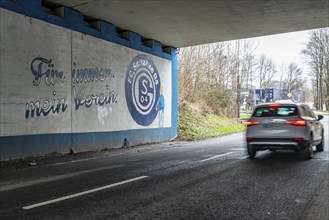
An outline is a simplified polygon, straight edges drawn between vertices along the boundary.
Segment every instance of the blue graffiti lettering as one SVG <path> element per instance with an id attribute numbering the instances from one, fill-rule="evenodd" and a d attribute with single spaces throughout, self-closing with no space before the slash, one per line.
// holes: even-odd
<path id="1" fill-rule="evenodd" d="M 72 89 L 75 105 L 75 109 L 78 110 L 80 106 L 85 106 L 86 108 L 90 108 L 93 104 L 101 106 L 108 104 L 117 103 L 117 93 L 113 91 L 108 91 L 101 93 L 97 95 L 91 94 L 85 94 L 86 90 L 86 86 L 81 86 L 77 90 L 73 85 Z M 107 89 L 108 90 L 108 86 Z"/>
<path id="2" fill-rule="evenodd" d="M 64 78 L 65 80 L 64 74 L 63 72 L 51 68 L 54 68 L 54 64 L 52 64 L 52 60 L 40 57 L 36 57 L 31 63 L 31 69 L 32 73 L 34 76 L 33 85 L 37 87 L 40 83 L 42 76 L 45 76 L 45 81 L 46 85 L 55 85 L 58 79 L 61 83 L 64 83 Z"/>
<path id="3" fill-rule="evenodd" d="M 31 101 L 31 102 L 26 104 L 25 116 L 26 120 L 27 118 L 37 116 L 37 117 L 42 116 L 47 116 L 50 114 L 48 113 L 57 114 L 61 111 L 62 112 L 64 112 L 67 108 L 66 100 L 63 98 L 62 98 L 57 100 L 53 99 L 52 101 L 46 100 L 42 101 L 44 102 L 36 101 L 35 102 Z"/>
<path id="4" fill-rule="evenodd" d="M 72 82 L 74 83 L 91 82 L 104 81 L 106 78 L 111 76 L 111 69 L 109 68 L 99 68 L 101 69 L 96 68 L 92 68 L 88 69 L 87 68 L 83 69 L 73 69 L 72 72 Z"/>

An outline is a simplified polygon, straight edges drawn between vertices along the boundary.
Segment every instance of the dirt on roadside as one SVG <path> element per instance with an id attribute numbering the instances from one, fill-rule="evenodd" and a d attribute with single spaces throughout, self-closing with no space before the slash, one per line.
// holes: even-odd
<path id="1" fill-rule="evenodd" d="M 66 154 L 63 154 L 56 152 L 37 157 L 29 157 L 10 160 L 0 161 L 0 173 L 10 172 L 37 166 L 42 166 L 61 163 L 78 161 L 80 160 L 98 158 L 109 157 L 121 154 L 132 153 L 150 150 L 151 149 L 171 146 L 179 143 L 175 141 L 169 141 L 171 142 L 166 142 L 149 144 L 133 146 L 125 148 L 120 148 L 106 149 L 99 151 L 92 151 L 75 153 L 72 151 Z"/>

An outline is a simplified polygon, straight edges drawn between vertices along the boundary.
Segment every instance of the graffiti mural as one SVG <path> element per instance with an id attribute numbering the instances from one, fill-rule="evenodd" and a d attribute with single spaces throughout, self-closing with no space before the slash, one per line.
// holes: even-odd
<path id="1" fill-rule="evenodd" d="M 101 83 L 107 80 L 110 81 L 114 76 L 111 72 L 111 68 L 85 68 L 83 69 L 73 69 L 71 74 L 72 78 L 72 91 L 74 102 L 75 110 L 77 110 L 81 107 L 89 108 L 94 105 L 101 106 L 117 103 L 117 99 L 118 95 L 115 91 L 111 91 L 108 85 L 106 85 L 104 91 L 99 93 L 90 92 L 87 94 L 87 83 Z M 31 63 L 31 72 L 34 77 L 33 80 L 33 85 L 38 87 L 43 80 L 46 86 L 53 86 L 58 82 L 64 85 L 65 76 L 64 72 L 59 70 L 55 69 L 55 65 L 51 59 L 40 57 L 35 57 Z M 25 113 L 25 118 L 33 117 L 46 116 L 50 114 L 58 114 L 65 111 L 68 105 L 65 98 L 52 98 L 39 101 L 41 100 L 26 102 Z M 56 96 L 56 91 L 53 91 L 53 96 Z M 84 84 L 77 87 L 73 85 Z M 105 121 L 101 117 L 100 122 Z M 73 65 L 76 66 L 75 62 Z"/>
<path id="2" fill-rule="evenodd" d="M 113 132 L 154 129 L 159 128 L 170 128 L 172 124 L 172 87 L 172 60 L 139 49 L 135 49 L 79 32 L 54 25 L 36 19 L 32 22 L 26 17 L 9 12 L 2 12 L 2 23 L 8 33 L 0 36 L 1 40 L 7 43 L 2 45 L 1 63 L 0 124 L 1 136 L 9 136 L 70 133 Z M 18 21 L 12 24 L 11 20 Z"/>
<path id="3" fill-rule="evenodd" d="M 138 125 L 144 126 L 148 126 L 153 123 L 156 118 L 158 127 L 163 127 L 164 121 L 165 103 L 164 90 L 160 80 L 160 75 L 154 62 L 148 55 L 138 54 L 129 63 L 125 78 L 125 85 L 124 89 L 125 93 L 127 107 L 132 118 Z M 95 115 L 100 124 L 104 124 L 106 119 L 112 112 L 112 108 L 108 106 L 118 103 L 118 90 L 110 87 L 118 83 L 112 82 L 115 78 L 110 67 L 77 68 L 77 62 L 73 62 L 73 68 L 71 72 L 71 76 L 72 106 L 75 111 L 79 111 L 82 108 L 89 109 L 95 106 L 96 110 Z M 64 97 L 56 97 L 56 92 L 54 89 L 57 84 L 64 85 L 66 77 L 64 72 L 55 68 L 55 64 L 52 59 L 41 57 L 36 57 L 31 61 L 30 68 L 33 78 L 32 84 L 36 87 L 43 85 L 49 87 L 52 94 L 50 98 L 38 99 L 27 102 L 25 106 L 25 119 L 43 116 L 48 116 L 63 113 L 67 109 L 69 104 Z"/>
<path id="4" fill-rule="evenodd" d="M 30 67 L 32 75 L 34 76 L 33 81 L 33 85 L 37 88 L 44 77 L 44 82 L 46 86 L 54 86 L 58 81 L 60 84 L 64 84 L 65 77 L 63 71 L 55 69 L 55 66 L 51 59 L 41 57 L 37 57 L 32 60 Z M 52 114 L 58 114 L 65 111 L 67 108 L 67 103 L 65 98 L 56 98 L 56 91 L 53 91 L 52 94 L 55 97 L 47 99 L 40 101 L 41 100 L 26 102 L 25 113 L 25 117 L 27 120 L 30 116 L 32 119 L 35 115 L 36 117 L 43 116 L 47 116 L 51 113 Z"/>
<path id="5" fill-rule="evenodd" d="M 159 127 L 163 127 L 164 119 L 164 115 L 165 101 L 163 93 L 163 87 L 160 87 L 160 95 L 156 105 L 156 109 L 158 112 L 158 116 L 159 120 L 158 125 Z"/>
<path id="6" fill-rule="evenodd" d="M 87 84 L 92 83 L 100 83 L 104 82 L 109 83 L 114 76 L 111 72 L 111 68 L 86 68 L 82 69 L 72 69 L 72 90 L 75 108 L 76 111 L 82 106 L 89 109 L 93 105 L 102 106 L 117 103 L 117 99 L 118 95 L 115 91 L 111 91 L 109 85 L 105 85 L 105 91 L 99 93 L 91 92 L 87 93 Z M 84 84 L 76 88 L 75 84 Z M 76 64 L 74 61 L 73 65 L 76 66 Z M 102 122 L 104 120 L 99 120 Z"/>
<path id="7" fill-rule="evenodd" d="M 118 103 L 118 92 L 114 90 L 111 86 L 115 85 L 115 83 L 112 83 L 114 76 L 110 67 L 105 67 L 78 68 L 76 62 L 73 62 L 73 66 L 75 67 L 72 71 L 72 94 L 74 109 L 76 111 L 80 110 L 82 107 L 86 109 L 91 109 L 93 106 L 93 111 L 89 111 L 96 116 L 93 118 L 97 118 L 100 124 L 104 125 L 106 122 L 105 118 L 110 116 L 109 115 L 112 109 L 108 106 Z"/>

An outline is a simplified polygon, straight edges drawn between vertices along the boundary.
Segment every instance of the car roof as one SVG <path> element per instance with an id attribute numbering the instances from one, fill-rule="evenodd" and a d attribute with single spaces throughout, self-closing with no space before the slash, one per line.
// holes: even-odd
<path id="1" fill-rule="evenodd" d="M 257 105 L 256 107 L 267 107 L 272 105 L 273 106 L 277 105 L 286 106 L 301 106 L 306 104 L 302 103 L 293 103 L 295 102 L 287 103 L 282 103 L 273 102 L 269 103 L 262 103 Z"/>

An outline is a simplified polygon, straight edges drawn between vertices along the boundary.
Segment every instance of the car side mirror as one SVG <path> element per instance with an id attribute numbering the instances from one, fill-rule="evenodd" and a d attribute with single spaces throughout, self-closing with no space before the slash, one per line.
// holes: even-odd
<path id="1" fill-rule="evenodd" d="M 324 116 L 322 115 L 318 115 L 318 120 L 317 118 L 318 121 L 322 120 Z"/>

